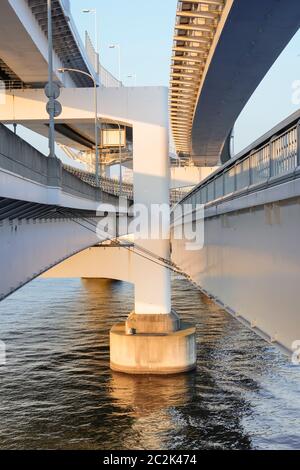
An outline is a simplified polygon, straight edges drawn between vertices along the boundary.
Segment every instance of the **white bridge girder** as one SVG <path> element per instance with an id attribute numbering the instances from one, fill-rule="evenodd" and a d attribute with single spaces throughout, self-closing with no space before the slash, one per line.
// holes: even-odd
<path id="1" fill-rule="evenodd" d="M 118 123 L 133 127 L 144 125 L 155 133 L 155 129 L 168 127 L 167 102 L 168 90 L 164 87 L 123 87 L 119 88 L 98 88 L 98 118 L 106 122 Z M 1 98 L 5 99 L 0 108 L 0 122 L 7 124 L 20 124 L 44 136 L 48 136 L 48 123 L 49 117 L 46 111 L 47 99 L 43 89 L 27 89 L 8 91 Z M 55 124 L 69 126 L 74 133 L 78 133 L 78 137 L 90 142 L 94 140 L 94 124 L 95 120 L 94 97 L 94 90 L 90 88 L 62 88 L 59 100 L 63 106 L 62 114 L 55 120 Z M 56 130 L 55 138 L 58 143 L 65 145 L 82 147 L 79 143 Z"/>
<path id="2" fill-rule="evenodd" d="M 99 242 L 96 232 L 91 231 L 71 220 L 72 219 L 65 219 L 15 220 L 11 221 L 7 220 L 0 222 L 0 255 L 1 259 L 0 268 L 0 301 L 41 274 L 62 261 L 79 252 Z"/>
<path id="3" fill-rule="evenodd" d="M 94 246 L 83 251 L 69 258 L 48 271 L 42 276 L 45 278 L 75 278 L 98 279 L 109 279 L 121 281 L 134 284 L 134 272 L 133 257 L 135 256 L 132 250 L 134 248 L 129 246 L 127 248 L 114 246 Z"/>

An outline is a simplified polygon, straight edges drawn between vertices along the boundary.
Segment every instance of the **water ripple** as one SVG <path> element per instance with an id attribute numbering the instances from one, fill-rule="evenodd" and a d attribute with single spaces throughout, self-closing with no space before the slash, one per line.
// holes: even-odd
<path id="1" fill-rule="evenodd" d="M 173 279 L 173 305 L 184 320 L 197 323 L 198 370 L 194 373 L 173 377 L 136 377 L 113 373 L 109 368 L 108 334 L 112 324 L 126 317 L 133 307 L 133 288 L 127 284 L 102 280 L 44 280 L 38 279 L 0 304 L 1 328 L 0 339 L 7 344 L 7 365 L 0 367 L 0 449 L 247 449 L 254 448 L 283 449 L 300 449 L 300 428 L 299 369 L 291 366 L 286 358 L 247 330 L 182 279 Z"/>

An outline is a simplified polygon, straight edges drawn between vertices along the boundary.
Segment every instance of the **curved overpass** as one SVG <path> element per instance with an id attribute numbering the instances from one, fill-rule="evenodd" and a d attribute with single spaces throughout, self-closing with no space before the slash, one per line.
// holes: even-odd
<path id="1" fill-rule="evenodd" d="M 300 6 L 298 0 L 290 0 L 287 5 L 286 0 L 224 0 L 205 1 L 179 1 L 175 31 L 175 42 L 172 64 L 170 104 L 172 126 L 177 152 L 184 156 L 192 156 L 196 164 L 203 166 L 213 166 L 220 161 L 224 162 L 230 158 L 228 141 L 236 119 L 255 90 L 268 71 L 300 26 Z"/>
<path id="2" fill-rule="evenodd" d="M 0 79 L 5 82 L 7 89 L 15 88 L 32 87 L 43 88 L 48 80 L 47 0 L 1 0 L 0 11 Z M 53 24 L 53 45 L 54 77 L 60 81 L 60 77 L 56 70 L 61 67 L 78 68 L 95 76 L 94 68 L 83 45 L 72 18 L 70 10 L 70 0 L 52 0 Z M 92 87 L 93 83 L 89 78 L 83 75 L 70 73 L 66 82 L 69 86 Z"/>
<path id="3" fill-rule="evenodd" d="M 123 243 L 123 247 L 111 245 L 100 245 L 94 246 L 74 255 L 46 272 L 42 277 L 49 278 L 74 278 L 97 279 L 110 279 L 134 284 L 134 244 Z"/>
<path id="4" fill-rule="evenodd" d="M 0 273 L 1 282 L 0 285 L 0 300 L 2 300 L 47 270 L 73 255 L 100 242 L 95 232 L 90 231 L 71 220 L 66 218 L 40 219 L 31 218 L 26 220 L 11 220 L 7 219 L 0 222 L 0 235 L 1 241 L 0 254 L 1 258 Z"/>

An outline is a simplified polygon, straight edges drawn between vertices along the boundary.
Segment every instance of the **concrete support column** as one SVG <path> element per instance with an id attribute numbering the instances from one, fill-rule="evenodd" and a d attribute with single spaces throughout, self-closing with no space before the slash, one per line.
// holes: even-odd
<path id="1" fill-rule="evenodd" d="M 178 316 L 171 308 L 171 272 L 164 264 L 164 260 L 170 260 L 170 206 L 169 195 L 170 181 L 168 127 L 168 100 L 166 92 L 155 111 L 154 107 L 152 122 L 136 121 L 133 126 L 133 155 L 135 222 L 136 229 L 135 244 L 144 251 L 137 250 L 133 258 L 135 291 L 135 309 L 129 316 L 125 324 L 116 325 L 110 333 L 111 354 L 111 369 L 121 372 L 139 374 L 165 374 L 185 372 L 194 368 L 196 363 L 195 328 L 182 324 Z M 150 107 L 154 104 L 150 101 L 146 104 Z"/>
<path id="2" fill-rule="evenodd" d="M 136 242 L 139 246 L 161 258 L 170 260 L 170 246 L 169 237 L 163 240 L 162 227 L 154 226 L 159 223 L 154 213 L 160 205 L 164 204 L 169 209 L 169 188 L 170 174 L 168 152 L 168 130 L 163 127 L 138 123 L 134 129 L 134 154 L 133 159 L 134 181 L 134 200 L 138 211 L 141 204 L 141 213 L 137 215 L 144 215 L 142 207 L 147 211 L 147 219 L 148 233 L 142 234 L 142 238 L 136 236 Z M 171 314 L 171 279 L 169 270 L 139 256 L 135 256 L 134 260 L 135 282 L 135 314 Z M 164 220 L 164 231 L 168 232 L 170 228 L 168 220 Z M 154 228 L 160 238 L 155 240 Z"/>

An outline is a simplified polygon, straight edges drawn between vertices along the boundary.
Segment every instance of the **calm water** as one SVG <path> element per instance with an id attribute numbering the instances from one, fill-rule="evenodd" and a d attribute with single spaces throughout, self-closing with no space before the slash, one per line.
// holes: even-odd
<path id="1" fill-rule="evenodd" d="M 0 304 L 1 338 L 7 345 L 7 365 L 0 367 L 0 448 L 21 449 L 199 449 L 300 448 L 300 402 L 299 389 L 300 369 L 291 365 L 287 359 L 254 335 L 204 297 L 184 280 L 173 281 L 173 305 L 184 319 L 198 323 L 198 372 L 176 377 L 132 377 L 112 373 L 109 368 L 108 332 L 113 323 L 126 316 L 133 306 L 133 288 L 125 283 L 104 281 L 58 280 L 37 280 Z"/>

